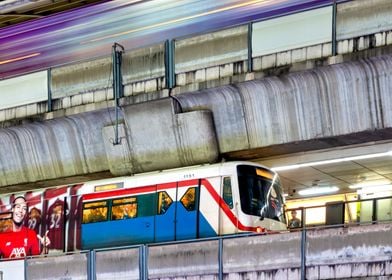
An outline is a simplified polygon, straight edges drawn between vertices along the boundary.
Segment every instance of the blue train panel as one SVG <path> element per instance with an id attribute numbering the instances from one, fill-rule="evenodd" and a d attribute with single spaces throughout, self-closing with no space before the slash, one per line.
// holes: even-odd
<path id="1" fill-rule="evenodd" d="M 217 236 L 218 234 L 209 223 L 205 217 L 200 212 L 199 219 L 199 223 L 198 225 L 199 229 L 199 233 L 198 237 L 200 238 L 213 237 Z"/>
<path id="2" fill-rule="evenodd" d="M 184 208 L 184 207 L 181 203 L 177 203 L 176 205 L 177 210 L 176 217 L 176 240 L 191 239 L 192 239 L 196 238 L 197 234 L 197 211 L 195 210 L 190 211 Z"/>
<path id="3" fill-rule="evenodd" d="M 82 249 L 88 249 L 110 247 L 144 243 L 161 242 L 179 240 L 193 239 L 199 237 L 211 237 L 217 235 L 213 228 L 209 225 L 204 216 L 196 210 L 189 211 L 180 203 L 175 203 L 163 214 L 154 216 L 146 217 L 90 223 L 82 224 Z"/>
<path id="4" fill-rule="evenodd" d="M 163 213 L 159 213 L 155 218 L 156 223 L 155 224 L 155 241 L 158 242 L 172 241 L 175 240 L 175 205 L 173 204 Z"/>
<path id="5" fill-rule="evenodd" d="M 149 243 L 154 242 L 154 216 L 150 217 L 145 217 L 112 221 L 92 223 L 82 225 L 82 249 L 102 248 L 142 243 Z"/>

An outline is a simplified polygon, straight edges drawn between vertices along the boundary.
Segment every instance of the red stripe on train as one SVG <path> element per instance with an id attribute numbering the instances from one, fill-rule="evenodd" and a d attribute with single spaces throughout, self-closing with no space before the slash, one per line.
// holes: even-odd
<path id="1" fill-rule="evenodd" d="M 208 180 L 204 179 L 202 179 L 202 185 L 204 185 L 207 190 L 211 195 L 216 202 L 226 215 L 233 224 L 234 226 L 238 227 L 238 229 L 246 231 L 256 231 L 257 227 L 251 227 L 243 225 L 234 214 L 233 214 L 228 206 L 214 189 L 213 187 Z"/>

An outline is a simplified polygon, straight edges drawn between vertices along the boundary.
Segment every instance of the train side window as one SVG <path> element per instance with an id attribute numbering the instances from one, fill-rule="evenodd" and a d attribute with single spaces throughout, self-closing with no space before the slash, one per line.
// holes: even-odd
<path id="1" fill-rule="evenodd" d="M 196 197 L 196 188 L 194 187 L 190 188 L 189 188 L 182 197 L 180 201 L 185 208 L 186 210 L 191 211 L 195 210 L 195 205 L 196 205 L 195 201 Z"/>
<path id="2" fill-rule="evenodd" d="M 108 211 L 108 202 L 106 201 L 99 201 L 101 202 L 97 202 L 85 203 L 83 205 L 83 223 L 92 223 L 104 221 L 107 221 Z"/>
<path id="3" fill-rule="evenodd" d="M 225 202 L 229 207 L 231 210 L 233 207 L 233 200 L 232 193 L 231 178 L 229 177 L 224 177 L 223 180 L 223 199 Z"/>
<path id="4" fill-rule="evenodd" d="M 167 193 L 166 191 L 163 191 L 158 193 L 158 215 L 161 215 L 166 213 L 166 212 L 169 208 L 173 201 Z"/>
<path id="5" fill-rule="evenodd" d="M 111 219 L 113 220 L 128 219 L 137 217 L 137 197 L 125 197 L 127 198 L 114 199 L 112 203 L 112 215 Z"/>

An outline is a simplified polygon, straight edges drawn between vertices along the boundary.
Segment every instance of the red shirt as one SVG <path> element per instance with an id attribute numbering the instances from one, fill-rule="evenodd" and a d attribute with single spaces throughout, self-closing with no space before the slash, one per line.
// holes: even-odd
<path id="1" fill-rule="evenodd" d="M 35 231 L 23 226 L 21 230 L 22 231 L 14 232 L 13 231 L 9 232 L 0 233 L 0 255 L 4 258 L 24 258 L 25 256 L 36 255 L 40 254 L 40 245 Z"/>
<path id="2" fill-rule="evenodd" d="M 61 199 L 57 199 L 49 208 L 47 214 L 46 220 L 47 230 L 49 230 L 48 236 L 51 242 L 50 248 L 57 249 L 63 249 L 64 245 L 63 232 L 64 234 L 64 218 L 63 214 L 64 208 L 64 201 L 60 200 Z"/>

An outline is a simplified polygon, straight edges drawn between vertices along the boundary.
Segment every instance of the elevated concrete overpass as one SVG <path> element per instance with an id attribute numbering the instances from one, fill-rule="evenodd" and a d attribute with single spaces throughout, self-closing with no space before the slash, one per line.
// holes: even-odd
<path id="1" fill-rule="evenodd" d="M 331 6 L 318 11 L 254 24 L 251 35 L 252 55 L 249 61 L 249 25 L 234 28 L 175 41 L 175 87 L 166 88 L 164 44 L 124 53 L 122 67 L 124 94 L 120 101 L 121 113 L 117 125 L 111 86 L 110 69 L 112 65 L 111 57 L 55 68 L 46 73 L 37 73 L 1 82 L 0 87 L 10 94 L 22 91 L 38 95 L 35 102 L 17 101 L 2 106 L 0 117 L 3 127 L 0 131 L 0 184 L 2 193 L 79 182 L 95 178 L 121 175 L 217 161 L 223 159 L 237 159 L 256 160 L 272 166 L 282 165 L 283 155 L 294 154 L 292 163 L 300 163 L 298 153 L 311 162 L 324 149 L 332 150 L 328 157 L 340 157 L 344 154 L 363 153 L 357 148 L 366 145 L 369 153 L 390 152 L 392 117 L 391 105 L 392 27 L 388 19 L 392 9 L 388 1 L 372 1 L 342 3 L 337 6 L 336 41 L 324 30 L 320 38 L 287 46 L 276 40 L 273 54 L 269 51 L 270 46 L 259 47 L 273 26 L 286 26 L 281 32 L 282 39 L 293 30 L 287 27 L 299 20 L 299 28 L 319 17 L 321 22 L 313 23 L 329 30 L 324 21 L 332 15 Z M 368 165 L 374 180 L 391 178 L 390 156 Z M 356 180 L 357 171 L 322 177 L 320 183 L 339 184 L 343 191 Z M 290 189 L 308 188 L 320 174 L 328 175 L 330 171 L 317 170 L 318 174 L 312 174 L 301 180 L 282 173 Z M 27 90 L 20 87 L 21 79 L 33 86 Z M 120 142 L 113 146 L 117 131 Z M 50 86 L 48 100 L 46 83 Z M 343 154 L 342 147 L 350 147 Z"/>

